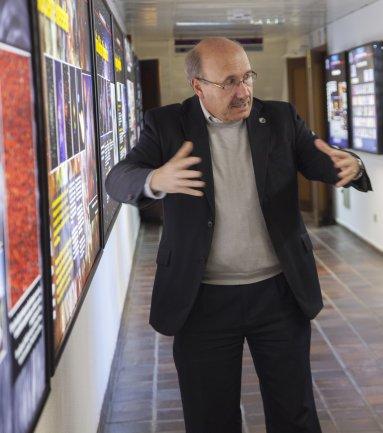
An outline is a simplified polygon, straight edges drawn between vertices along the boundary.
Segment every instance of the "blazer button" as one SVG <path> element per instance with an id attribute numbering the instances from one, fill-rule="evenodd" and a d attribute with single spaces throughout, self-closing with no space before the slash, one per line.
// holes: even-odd
<path id="1" fill-rule="evenodd" d="M 214 224 L 212 220 L 209 220 L 207 224 L 209 228 L 213 227 Z"/>

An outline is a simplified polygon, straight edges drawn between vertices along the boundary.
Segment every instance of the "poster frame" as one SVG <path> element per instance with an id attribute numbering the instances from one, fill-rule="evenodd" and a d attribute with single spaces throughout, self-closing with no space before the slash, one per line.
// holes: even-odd
<path id="1" fill-rule="evenodd" d="M 107 243 L 114 225 L 119 214 L 122 204 L 118 203 L 115 212 L 105 233 L 104 228 L 103 192 L 102 183 L 102 170 L 101 147 L 100 135 L 99 114 L 99 109 L 98 105 L 99 97 L 99 93 L 97 83 L 97 78 L 96 53 L 94 40 L 95 38 L 95 23 L 94 2 L 93 0 L 89 0 L 90 10 L 90 26 L 92 38 L 91 39 L 91 44 L 92 70 L 94 78 L 93 85 L 93 92 L 95 104 L 94 106 L 95 122 L 96 144 L 96 154 L 98 173 L 98 190 L 101 206 L 99 207 L 100 221 L 100 234 L 101 248 L 104 249 Z M 106 8 L 111 18 L 111 29 L 112 33 L 111 42 L 112 52 L 114 53 L 113 31 L 112 24 L 114 16 L 107 1 L 103 0 L 99 0 Z M 113 72 L 113 78 L 115 82 L 115 74 L 114 61 L 112 62 Z"/>
<path id="2" fill-rule="evenodd" d="M 40 83 L 37 73 L 39 66 L 38 36 L 35 31 L 36 17 L 34 3 L 27 1 L 28 20 L 30 27 L 30 34 L 31 48 L 30 55 L 31 77 L 31 99 L 33 110 L 34 144 L 36 152 L 36 183 L 37 188 L 36 193 L 38 194 L 37 209 L 39 213 L 39 223 L 43 223 L 44 217 L 43 211 L 44 207 L 44 200 L 41 193 L 41 182 L 42 178 L 40 153 L 38 149 L 41 138 L 41 125 L 42 119 L 39 114 L 40 102 Z M 34 415 L 30 422 L 29 429 L 24 433 L 33 433 L 37 426 L 51 391 L 50 372 L 50 330 L 50 312 L 48 308 L 49 303 L 47 298 L 46 271 L 44 264 L 45 259 L 43 247 L 45 235 L 44 226 L 40 226 L 39 235 L 39 244 L 41 256 L 41 281 L 43 292 L 43 312 L 44 334 L 45 350 L 45 356 L 44 389 L 39 404 L 36 406 Z M 7 338 L 10 342 L 10 334 L 8 326 L 7 327 Z M 7 299 L 7 293 L 5 293 L 5 299 Z M 7 317 L 7 325 L 10 323 Z"/>
<path id="3" fill-rule="evenodd" d="M 112 28 L 113 50 L 113 54 L 115 54 L 114 47 L 114 43 L 115 29 L 116 27 L 122 36 L 122 48 L 123 54 L 122 58 L 123 70 L 123 87 L 125 95 L 125 100 L 127 104 L 126 109 L 129 109 L 128 99 L 128 95 L 126 79 L 126 72 L 125 53 L 124 40 L 126 36 L 117 21 L 117 20 L 111 12 L 112 18 Z M 129 125 L 127 125 L 127 129 L 126 133 L 127 137 L 127 145 L 126 150 L 128 154 L 130 148 Z M 116 114 L 117 112 L 117 85 L 115 85 L 115 89 L 116 97 L 115 99 L 116 103 Z M 114 68 L 114 72 L 115 84 L 117 80 L 116 77 L 116 72 Z M 128 112 L 126 112 L 127 117 L 126 121 L 128 122 Z M 121 161 L 121 159 L 118 160 Z"/>
<path id="4" fill-rule="evenodd" d="M 99 248 L 72 315 L 68 323 L 62 339 L 57 351 L 55 350 L 54 337 L 53 302 L 52 292 L 51 263 L 50 233 L 49 230 L 49 202 L 48 179 L 47 148 L 46 135 L 47 131 L 44 116 L 38 116 L 38 121 L 37 126 L 40 139 L 40 152 L 38 152 L 38 161 L 41 207 L 41 231 L 43 239 L 42 247 L 43 269 L 46 305 L 47 315 L 47 339 L 48 337 L 47 346 L 49 350 L 47 362 L 49 369 L 50 376 L 53 376 L 59 363 L 69 339 L 75 323 L 79 314 L 100 261 L 103 251 L 101 244 L 101 236 Z M 39 13 L 37 9 L 37 2 L 33 2 L 31 13 L 34 31 L 33 50 L 35 54 L 34 69 L 34 75 L 37 83 L 36 94 L 37 113 L 44 113 L 43 75 L 41 65 L 41 61 L 43 54 L 40 44 L 40 37 L 41 33 L 39 25 Z M 90 19 L 90 1 L 88 0 L 88 12 Z M 96 165 L 98 168 L 97 157 L 97 149 L 95 149 L 96 159 Z M 101 216 L 99 218 L 99 227 L 100 229 Z M 91 62 L 93 62 L 93 57 L 91 52 Z M 97 185 L 100 184 L 97 177 Z M 91 70 L 93 74 L 93 63 Z M 91 25 L 89 31 L 92 32 Z"/>

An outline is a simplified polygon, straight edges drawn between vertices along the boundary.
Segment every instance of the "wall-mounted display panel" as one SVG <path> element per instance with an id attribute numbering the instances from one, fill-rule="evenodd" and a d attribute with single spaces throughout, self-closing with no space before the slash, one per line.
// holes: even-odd
<path id="1" fill-rule="evenodd" d="M 346 73 L 347 75 L 346 58 L 345 52 L 328 56 L 325 61 L 326 77 L 327 118 L 328 126 L 328 142 L 333 145 L 343 148 L 349 147 L 348 103 L 347 82 Z"/>
<path id="2" fill-rule="evenodd" d="M 49 0 L 38 0 L 37 5 L 41 52 L 41 63 L 43 94 L 47 171 L 51 267 L 51 285 L 53 316 L 54 351 L 57 358 L 63 346 L 86 290 L 96 258 L 100 250 L 99 199 L 98 195 L 95 124 L 90 23 L 90 12 L 88 0 L 68 0 L 64 2 Z"/>
<path id="3" fill-rule="evenodd" d="M 119 148 L 117 134 L 116 103 L 116 99 L 114 69 L 114 61 L 111 14 L 102 0 L 93 0 L 93 7 L 94 35 L 97 78 L 98 123 L 99 145 L 101 168 L 102 199 L 103 219 L 103 228 L 104 244 L 110 232 L 114 220 L 119 208 L 119 203 L 113 200 L 107 193 L 105 187 L 105 181 L 108 174 L 112 168 L 119 160 Z"/>
<path id="4" fill-rule="evenodd" d="M 382 42 L 374 42 L 369 44 L 359 47 L 353 49 L 348 52 L 350 91 L 352 136 L 352 147 L 355 149 L 372 153 L 383 153 L 383 109 L 382 105 L 383 101 L 383 46 Z"/>
<path id="5" fill-rule="evenodd" d="M 0 0 L 0 203 L 0 406 L 0 424 L 2 432 L 23 433 L 32 431 L 48 391 L 48 379 L 46 361 L 46 350 L 45 307 L 42 277 L 40 225 L 34 105 L 31 47 L 30 18 L 27 0 Z"/>
<path id="6" fill-rule="evenodd" d="M 121 160 L 125 158 L 128 150 L 128 116 L 127 93 L 125 75 L 124 41 L 122 32 L 117 24 L 115 19 L 113 19 L 113 42 L 114 56 L 115 78 L 116 84 L 115 88 L 116 92 L 116 107 L 117 127 L 118 137 L 119 159 Z"/>

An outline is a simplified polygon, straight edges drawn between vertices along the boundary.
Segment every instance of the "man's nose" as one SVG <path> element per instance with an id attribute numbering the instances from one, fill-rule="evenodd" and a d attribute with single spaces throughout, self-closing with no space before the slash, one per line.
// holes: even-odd
<path id="1" fill-rule="evenodd" d="M 238 98 L 248 96 L 250 91 L 248 86 L 242 81 L 238 82 L 235 89 L 235 94 Z"/>

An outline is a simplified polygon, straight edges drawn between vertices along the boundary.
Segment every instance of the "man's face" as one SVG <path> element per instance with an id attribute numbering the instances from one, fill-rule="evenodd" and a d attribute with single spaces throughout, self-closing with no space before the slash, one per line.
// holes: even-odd
<path id="1" fill-rule="evenodd" d="M 200 80 L 193 80 L 194 90 L 201 100 L 206 109 L 214 116 L 225 122 L 236 121 L 247 118 L 250 114 L 252 104 L 253 90 L 253 86 L 242 83 L 235 85 L 232 90 L 223 89 Z M 234 78 L 237 82 L 243 78 L 245 74 L 251 71 L 251 67 L 247 55 L 240 47 L 236 48 L 231 48 L 228 50 L 220 50 L 220 52 L 201 52 L 203 74 L 200 75 L 205 79 L 215 83 L 223 84 L 229 80 Z"/>

